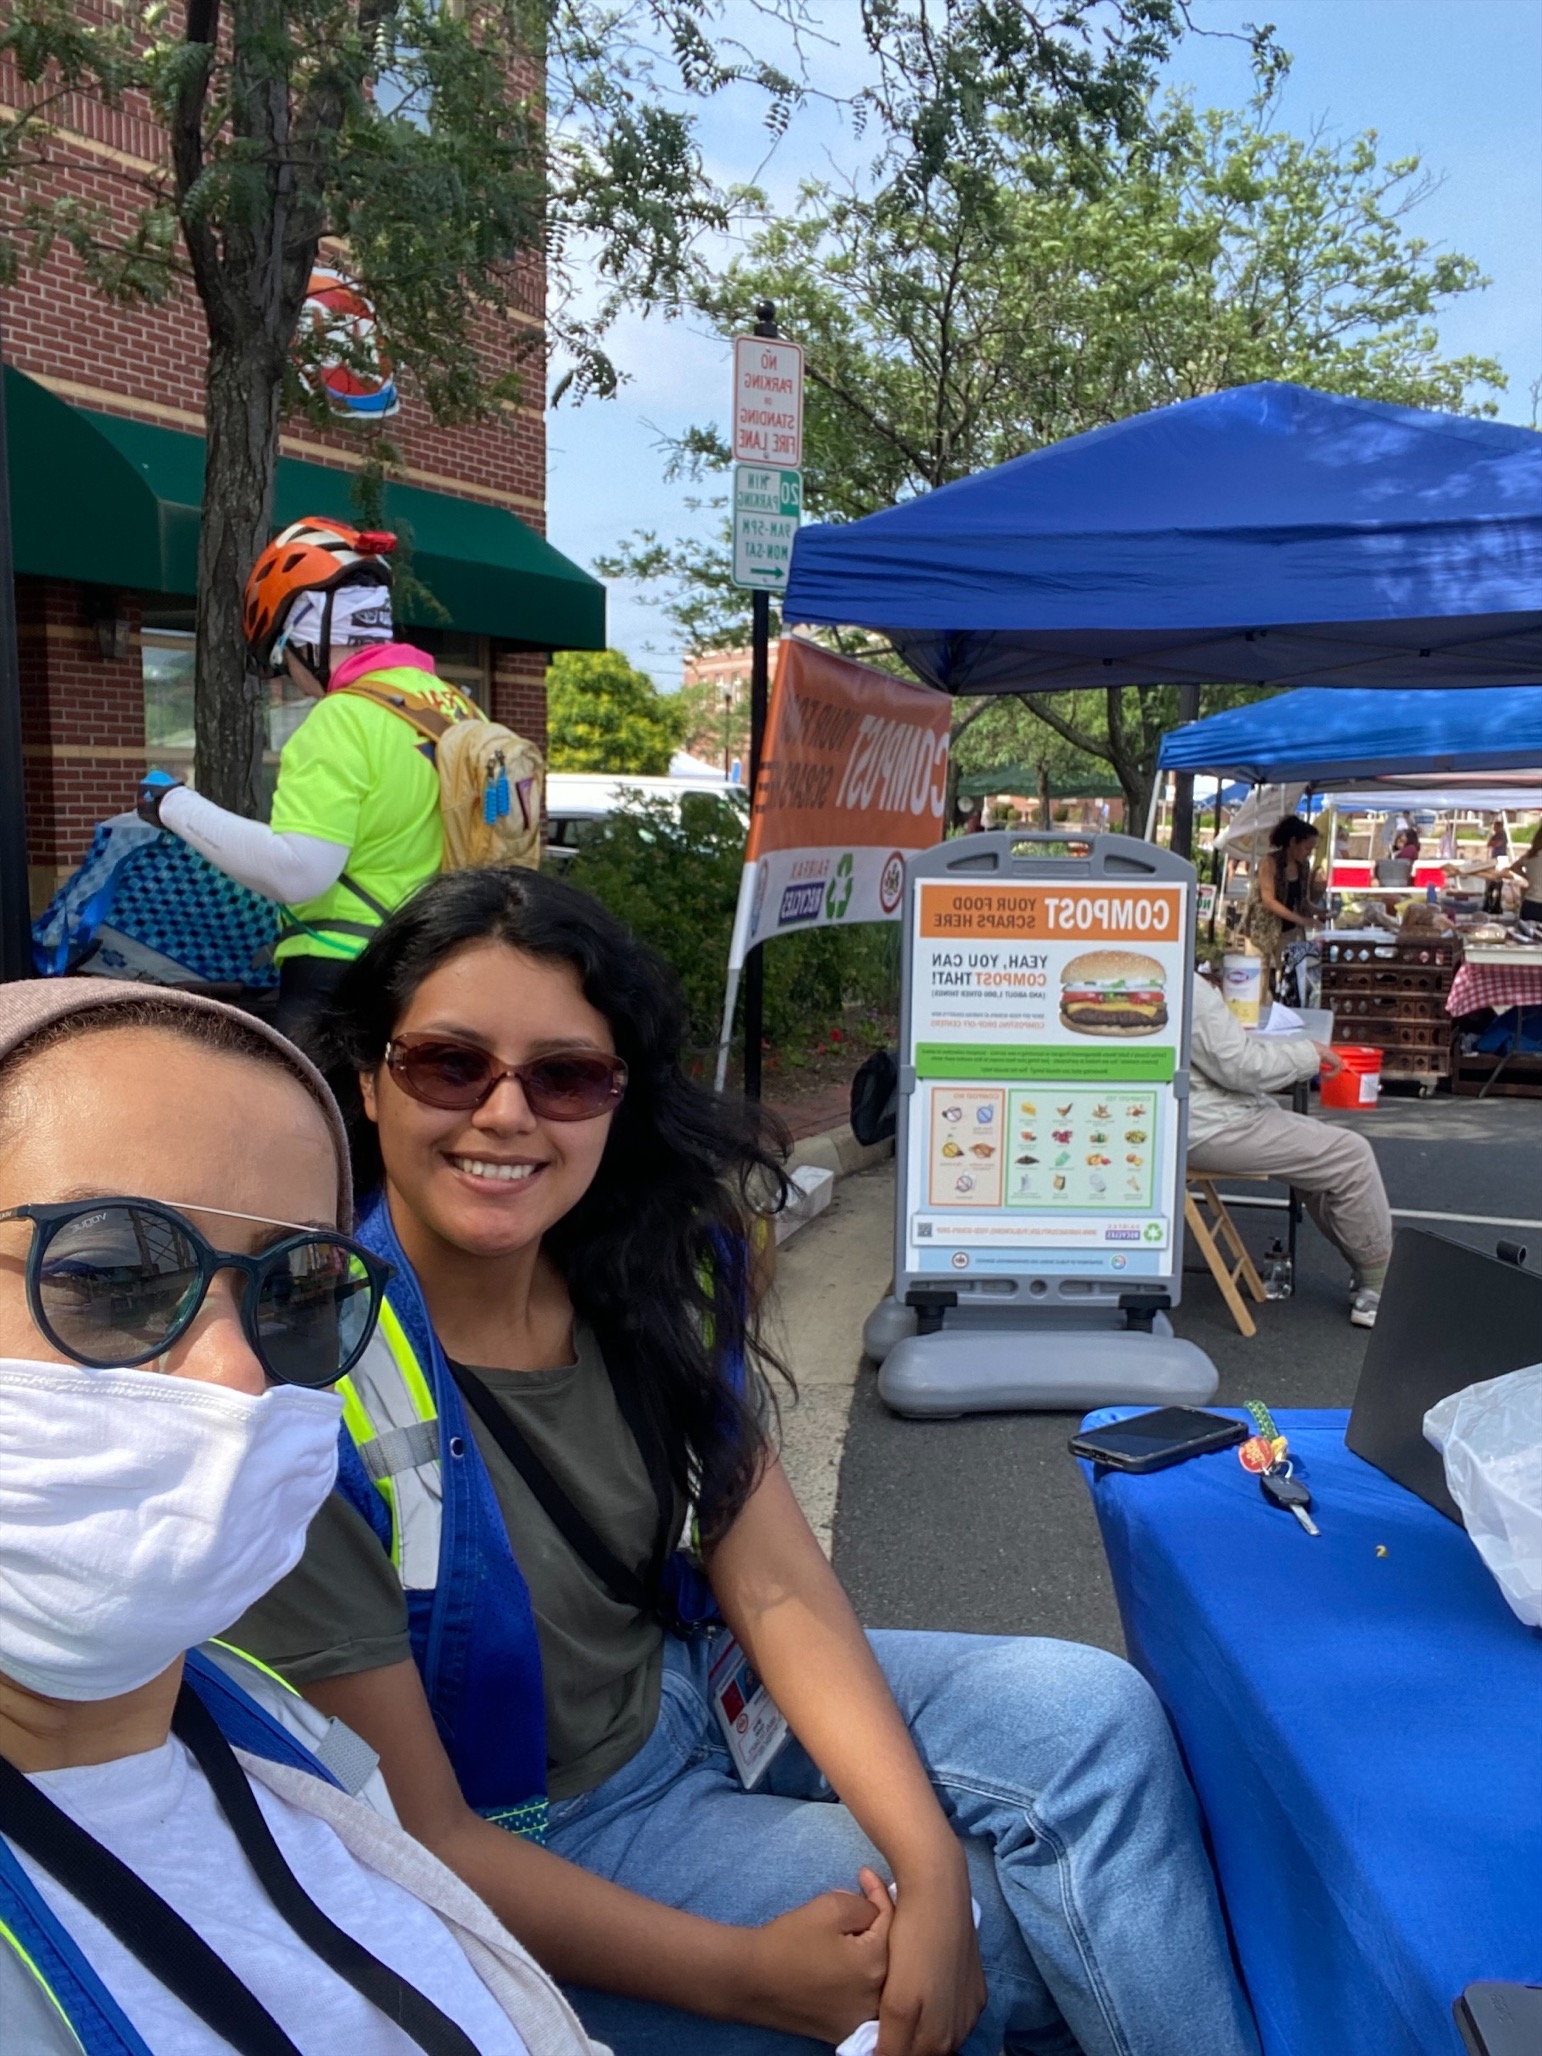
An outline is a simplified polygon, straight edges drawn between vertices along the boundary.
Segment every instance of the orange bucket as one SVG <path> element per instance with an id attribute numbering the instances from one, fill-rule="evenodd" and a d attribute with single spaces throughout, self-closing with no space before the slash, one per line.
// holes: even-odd
<path id="1" fill-rule="evenodd" d="M 1333 1076 L 1320 1073 L 1320 1102 L 1322 1106 L 1346 1110 L 1370 1110 L 1378 1105 L 1384 1052 L 1379 1048 L 1367 1045 L 1335 1045 L 1335 1054 L 1342 1060 L 1343 1069 Z"/>

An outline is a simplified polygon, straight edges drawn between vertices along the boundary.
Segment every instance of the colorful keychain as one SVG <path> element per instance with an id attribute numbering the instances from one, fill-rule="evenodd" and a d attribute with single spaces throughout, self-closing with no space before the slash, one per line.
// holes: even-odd
<path id="1" fill-rule="evenodd" d="M 1258 1433 L 1238 1445 L 1237 1454 L 1243 1468 L 1252 1474 L 1261 1475 L 1284 1461 L 1288 1452 L 1288 1439 L 1280 1434 L 1269 1410 L 1261 1401 L 1245 1401 L 1245 1409 L 1253 1420 Z"/>
<path id="2" fill-rule="evenodd" d="M 1259 1432 L 1239 1446 L 1238 1455 L 1244 1469 L 1257 1476 L 1265 1498 L 1271 1505 L 1290 1512 L 1307 1534 L 1317 1536 L 1320 1532 L 1310 1515 L 1312 1497 L 1304 1481 L 1295 1477 L 1293 1465 L 1288 1457 L 1288 1441 L 1279 1431 L 1268 1408 L 1261 1401 L 1247 1401 L 1244 1406 Z"/>

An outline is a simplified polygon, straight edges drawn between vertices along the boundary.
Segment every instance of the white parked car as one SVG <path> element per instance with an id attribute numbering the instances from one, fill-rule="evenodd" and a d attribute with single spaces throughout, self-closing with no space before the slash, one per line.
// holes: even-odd
<path id="1" fill-rule="evenodd" d="M 640 794 L 649 800 L 665 800 L 676 806 L 684 795 L 714 793 L 728 800 L 744 794 L 744 788 L 703 767 L 705 775 L 672 776 L 548 773 L 545 798 L 548 826 L 545 851 L 555 868 L 568 863 L 594 825 L 619 809 L 626 794 Z"/>

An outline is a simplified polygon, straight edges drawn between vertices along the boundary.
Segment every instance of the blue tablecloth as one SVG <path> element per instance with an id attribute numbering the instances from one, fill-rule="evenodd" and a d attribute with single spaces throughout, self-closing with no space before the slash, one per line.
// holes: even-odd
<path id="1" fill-rule="evenodd" d="M 1216 1867 L 1267 2056 L 1459 2056 L 1450 2001 L 1471 1980 L 1542 1981 L 1542 1634 L 1518 1622 L 1463 1531 L 1343 1448 L 1346 1413 L 1306 1411 L 1276 1415 L 1313 1490 L 1321 1539 L 1309 1538 L 1290 1515 L 1269 1507 L 1231 1449 L 1145 1476 L 1087 1471 L 1132 1658 L 1156 1688 L 1176 1726 L 1212 1837 Z M 1094 1426 L 1137 1410 L 1119 1407 L 1090 1414 Z"/>

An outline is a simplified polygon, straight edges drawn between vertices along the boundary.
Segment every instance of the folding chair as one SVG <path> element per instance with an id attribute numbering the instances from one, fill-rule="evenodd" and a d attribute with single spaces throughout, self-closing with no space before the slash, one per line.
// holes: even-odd
<path id="1" fill-rule="evenodd" d="M 1254 1302 L 1262 1303 L 1267 1295 L 1245 1244 L 1216 1187 L 1216 1176 L 1189 1173 L 1185 1198 L 1185 1219 L 1187 1231 L 1200 1250 L 1240 1333 L 1251 1338 L 1256 1334 L 1256 1323 L 1238 1285 L 1245 1289 Z M 1205 1219 L 1204 1207 L 1209 1207 L 1214 1226 Z M 1227 1178 L 1236 1179 L 1247 1174 L 1226 1173 Z"/>

